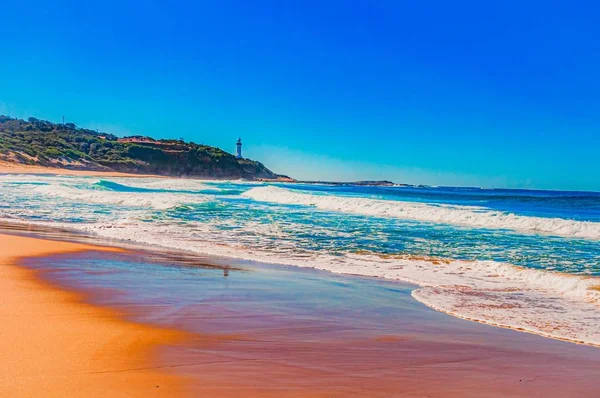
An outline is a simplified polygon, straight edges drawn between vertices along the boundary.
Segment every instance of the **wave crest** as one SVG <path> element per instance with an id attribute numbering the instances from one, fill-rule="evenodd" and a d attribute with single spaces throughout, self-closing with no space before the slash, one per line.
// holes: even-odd
<path id="1" fill-rule="evenodd" d="M 136 189 L 151 190 L 184 191 L 198 191 L 210 188 L 207 185 L 197 180 L 190 179 L 172 178 L 118 178 L 120 179 L 102 180 L 98 181 L 96 184 L 101 187 L 105 187 L 109 189 L 120 190 Z"/>
<path id="2" fill-rule="evenodd" d="M 421 203 L 328 195 L 319 195 L 296 192 L 287 189 L 271 186 L 252 188 L 242 195 L 255 200 L 283 204 L 313 206 L 321 210 L 345 212 L 382 217 L 389 217 L 428 222 L 491 229 L 506 229 L 534 233 L 539 233 L 569 237 L 593 239 L 600 239 L 600 223 L 596 222 L 570 220 L 566 219 L 525 216 L 491 210 L 480 207 L 452 205 L 433 205 Z"/>
<path id="3" fill-rule="evenodd" d="M 209 197 L 201 195 L 192 195 L 150 192 L 122 192 L 110 190 L 97 190 L 81 189 L 65 186 L 61 184 L 51 184 L 36 187 L 35 192 L 48 196 L 61 198 L 78 202 L 147 208 L 151 208 L 161 210 L 172 208 L 184 204 L 192 204 L 205 202 L 211 199 Z"/>

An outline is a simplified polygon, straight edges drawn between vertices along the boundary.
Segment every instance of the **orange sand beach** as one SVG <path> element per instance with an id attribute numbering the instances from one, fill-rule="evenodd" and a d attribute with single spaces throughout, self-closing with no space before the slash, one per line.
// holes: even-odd
<path id="1" fill-rule="evenodd" d="M 6 162 L 7 161 L 0 161 L 0 174 L 51 174 L 58 175 L 81 176 L 93 176 L 116 177 L 160 177 L 162 176 L 155 175 L 135 174 L 112 171 L 75 170 L 71 169 L 48 167 L 33 165 L 29 165 Z"/>
<path id="2" fill-rule="evenodd" d="M 130 314 L 86 302 L 97 302 L 88 288 L 85 295 L 70 292 L 70 287 L 25 266 L 33 257 L 89 251 L 90 255 L 145 261 L 141 252 L 84 244 L 0 234 L 0 315 L 3 321 L 0 331 L 0 397 L 133 396 L 272 397 L 371 397 L 502 397 L 507 396 L 594 397 L 600 386 L 597 375 L 600 364 L 597 349 L 464 321 L 431 310 L 413 301 L 408 294 L 396 292 L 393 310 L 383 301 L 381 311 L 390 318 L 355 316 L 349 323 L 342 317 L 329 318 L 326 312 L 312 311 L 308 319 L 285 313 L 272 318 L 270 311 L 251 312 L 246 305 L 238 308 L 237 301 L 261 308 L 261 303 L 238 291 L 243 285 L 242 277 L 263 279 L 261 283 L 275 286 L 285 280 L 302 279 L 301 271 L 285 268 L 265 274 L 260 269 L 235 275 L 240 284 L 216 301 L 199 300 L 195 306 L 184 306 L 173 326 L 188 333 L 173 331 L 168 323 L 162 328 L 129 322 Z M 263 289 L 256 279 L 246 279 L 247 286 Z M 199 330 L 181 327 L 198 322 L 204 326 Z M 363 286 L 363 279 L 345 281 L 349 285 Z M 202 290 L 203 278 L 198 278 L 193 288 Z M 373 318 L 385 322 L 371 330 Z M 329 300 L 325 290 L 318 302 Z M 215 280 L 209 277 L 203 283 L 215 285 Z M 383 327 L 393 319 L 393 328 Z"/>
<path id="3" fill-rule="evenodd" d="M 181 333 L 136 324 L 123 320 L 116 311 L 86 304 L 78 294 L 59 290 L 36 278 L 36 272 L 17 266 L 19 258 L 89 250 L 120 251 L 115 249 L 0 234 L 0 316 L 3 321 L 0 330 L 0 396 L 21 397 L 43 396 L 48 397 L 83 396 L 89 397 L 124 396 L 178 396 L 183 394 L 183 379 L 160 370 L 153 362 L 153 349 L 162 344 L 174 344 L 183 337 Z"/>

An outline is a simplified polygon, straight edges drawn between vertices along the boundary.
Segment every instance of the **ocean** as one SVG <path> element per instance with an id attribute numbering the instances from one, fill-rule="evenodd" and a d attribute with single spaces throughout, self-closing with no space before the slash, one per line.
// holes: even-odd
<path id="1" fill-rule="evenodd" d="M 39 175 L 0 175 L 0 219 L 11 222 L 39 224 L 71 229 L 90 235 L 205 254 L 260 262 L 313 268 L 332 272 L 400 280 L 416 285 L 411 295 L 417 300 L 435 309 L 458 317 L 521 330 L 554 338 L 600 345 L 600 193 L 440 187 L 368 187 L 259 183 L 236 181 L 208 181 L 162 178 L 110 178 Z"/>

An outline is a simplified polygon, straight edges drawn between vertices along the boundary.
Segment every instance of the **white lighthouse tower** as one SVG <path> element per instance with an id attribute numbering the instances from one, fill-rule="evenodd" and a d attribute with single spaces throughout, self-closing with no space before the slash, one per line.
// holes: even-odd
<path id="1" fill-rule="evenodd" d="M 242 157 L 242 145 L 241 138 L 238 138 L 236 145 L 236 158 L 241 159 Z"/>

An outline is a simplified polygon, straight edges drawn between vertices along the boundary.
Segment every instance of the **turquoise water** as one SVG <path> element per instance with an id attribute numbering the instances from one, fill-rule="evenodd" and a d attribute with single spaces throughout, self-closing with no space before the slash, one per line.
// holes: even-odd
<path id="1" fill-rule="evenodd" d="M 600 273 L 600 193 L 436 187 L 362 187 L 141 178 L 113 178 L 34 176 L 0 176 L 0 218 L 20 222 L 48 223 L 106 237 L 221 256 L 324 269 L 330 271 L 405 280 L 423 286 L 416 298 L 440 310 L 492 323 L 526 328 L 539 334 L 561 325 L 561 337 L 594 341 L 598 331 L 592 323 L 597 315 L 597 286 Z M 523 320 L 491 308 L 508 304 L 520 309 Z M 486 300 L 464 299 L 464 287 L 477 291 Z M 548 302 L 560 304 L 552 312 L 548 308 Z M 521 298 L 509 292 L 520 291 Z"/>
<path id="2" fill-rule="evenodd" d="M 550 232 L 541 234 L 536 231 L 515 231 L 493 224 L 488 227 L 469 228 L 465 226 L 381 216 L 368 216 L 354 213 L 317 211 L 310 206 L 249 200 L 241 195 L 245 192 L 264 185 L 223 182 L 203 182 L 203 186 L 162 189 L 151 184 L 127 185 L 127 181 L 118 181 L 64 177 L 58 185 L 46 185 L 42 178 L 29 182 L 18 181 L 4 182 L 0 208 L 2 216 L 34 221 L 51 221 L 65 223 L 93 223 L 117 220 L 124 215 L 134 214 L 141 222 L 179 225 L 186 224 L 192 229 L 199 224 L 209 226 L 214 233 L 226 235 L 224 239 L 279 253 L 285 248 L 292 254 L 309 255 L 315 253 L 342 255 L 347 252 L 366 251 L 385 254 L 402 253 L 466 260 L 491 260 L 539 269 L 595 275 L 600 275 L 600 239 L 582 239 L 577 236 L 555 236 Z M 502 190 L 486 190 L 474 188 L 339 187 L 279 185 L 280 189 L 333 198 L 337 196 L 423 203 L 434 206 L 439 205 L 477 206 L 479 212 L 498 211 L 525 217 L 531 216 L 590 222 L 600 231 L 600 193 Z M 116 208 L 110 197 L 111 192 L 138 195 L 182 194 L 192 197 L 167 208 L 140 210 L 132 197 L 132 202 Z M 74 193 L 70 199 L 60 193 L 61 187 L 72 187 L 83 192 L 90 191 L 109 196 L 104 204 L 101 199 L 89 204 L 84 194 L 79 200 Z M 36 195 L 31 187 L 46 186 L 57 189 L 57 197 Z M 20 192 L 21 187 L 26 187 L 30 190 Z M 194 203 L 195 196 L 201 203 Z M 28 201 L 22 203 L 21 196 Z"/>

